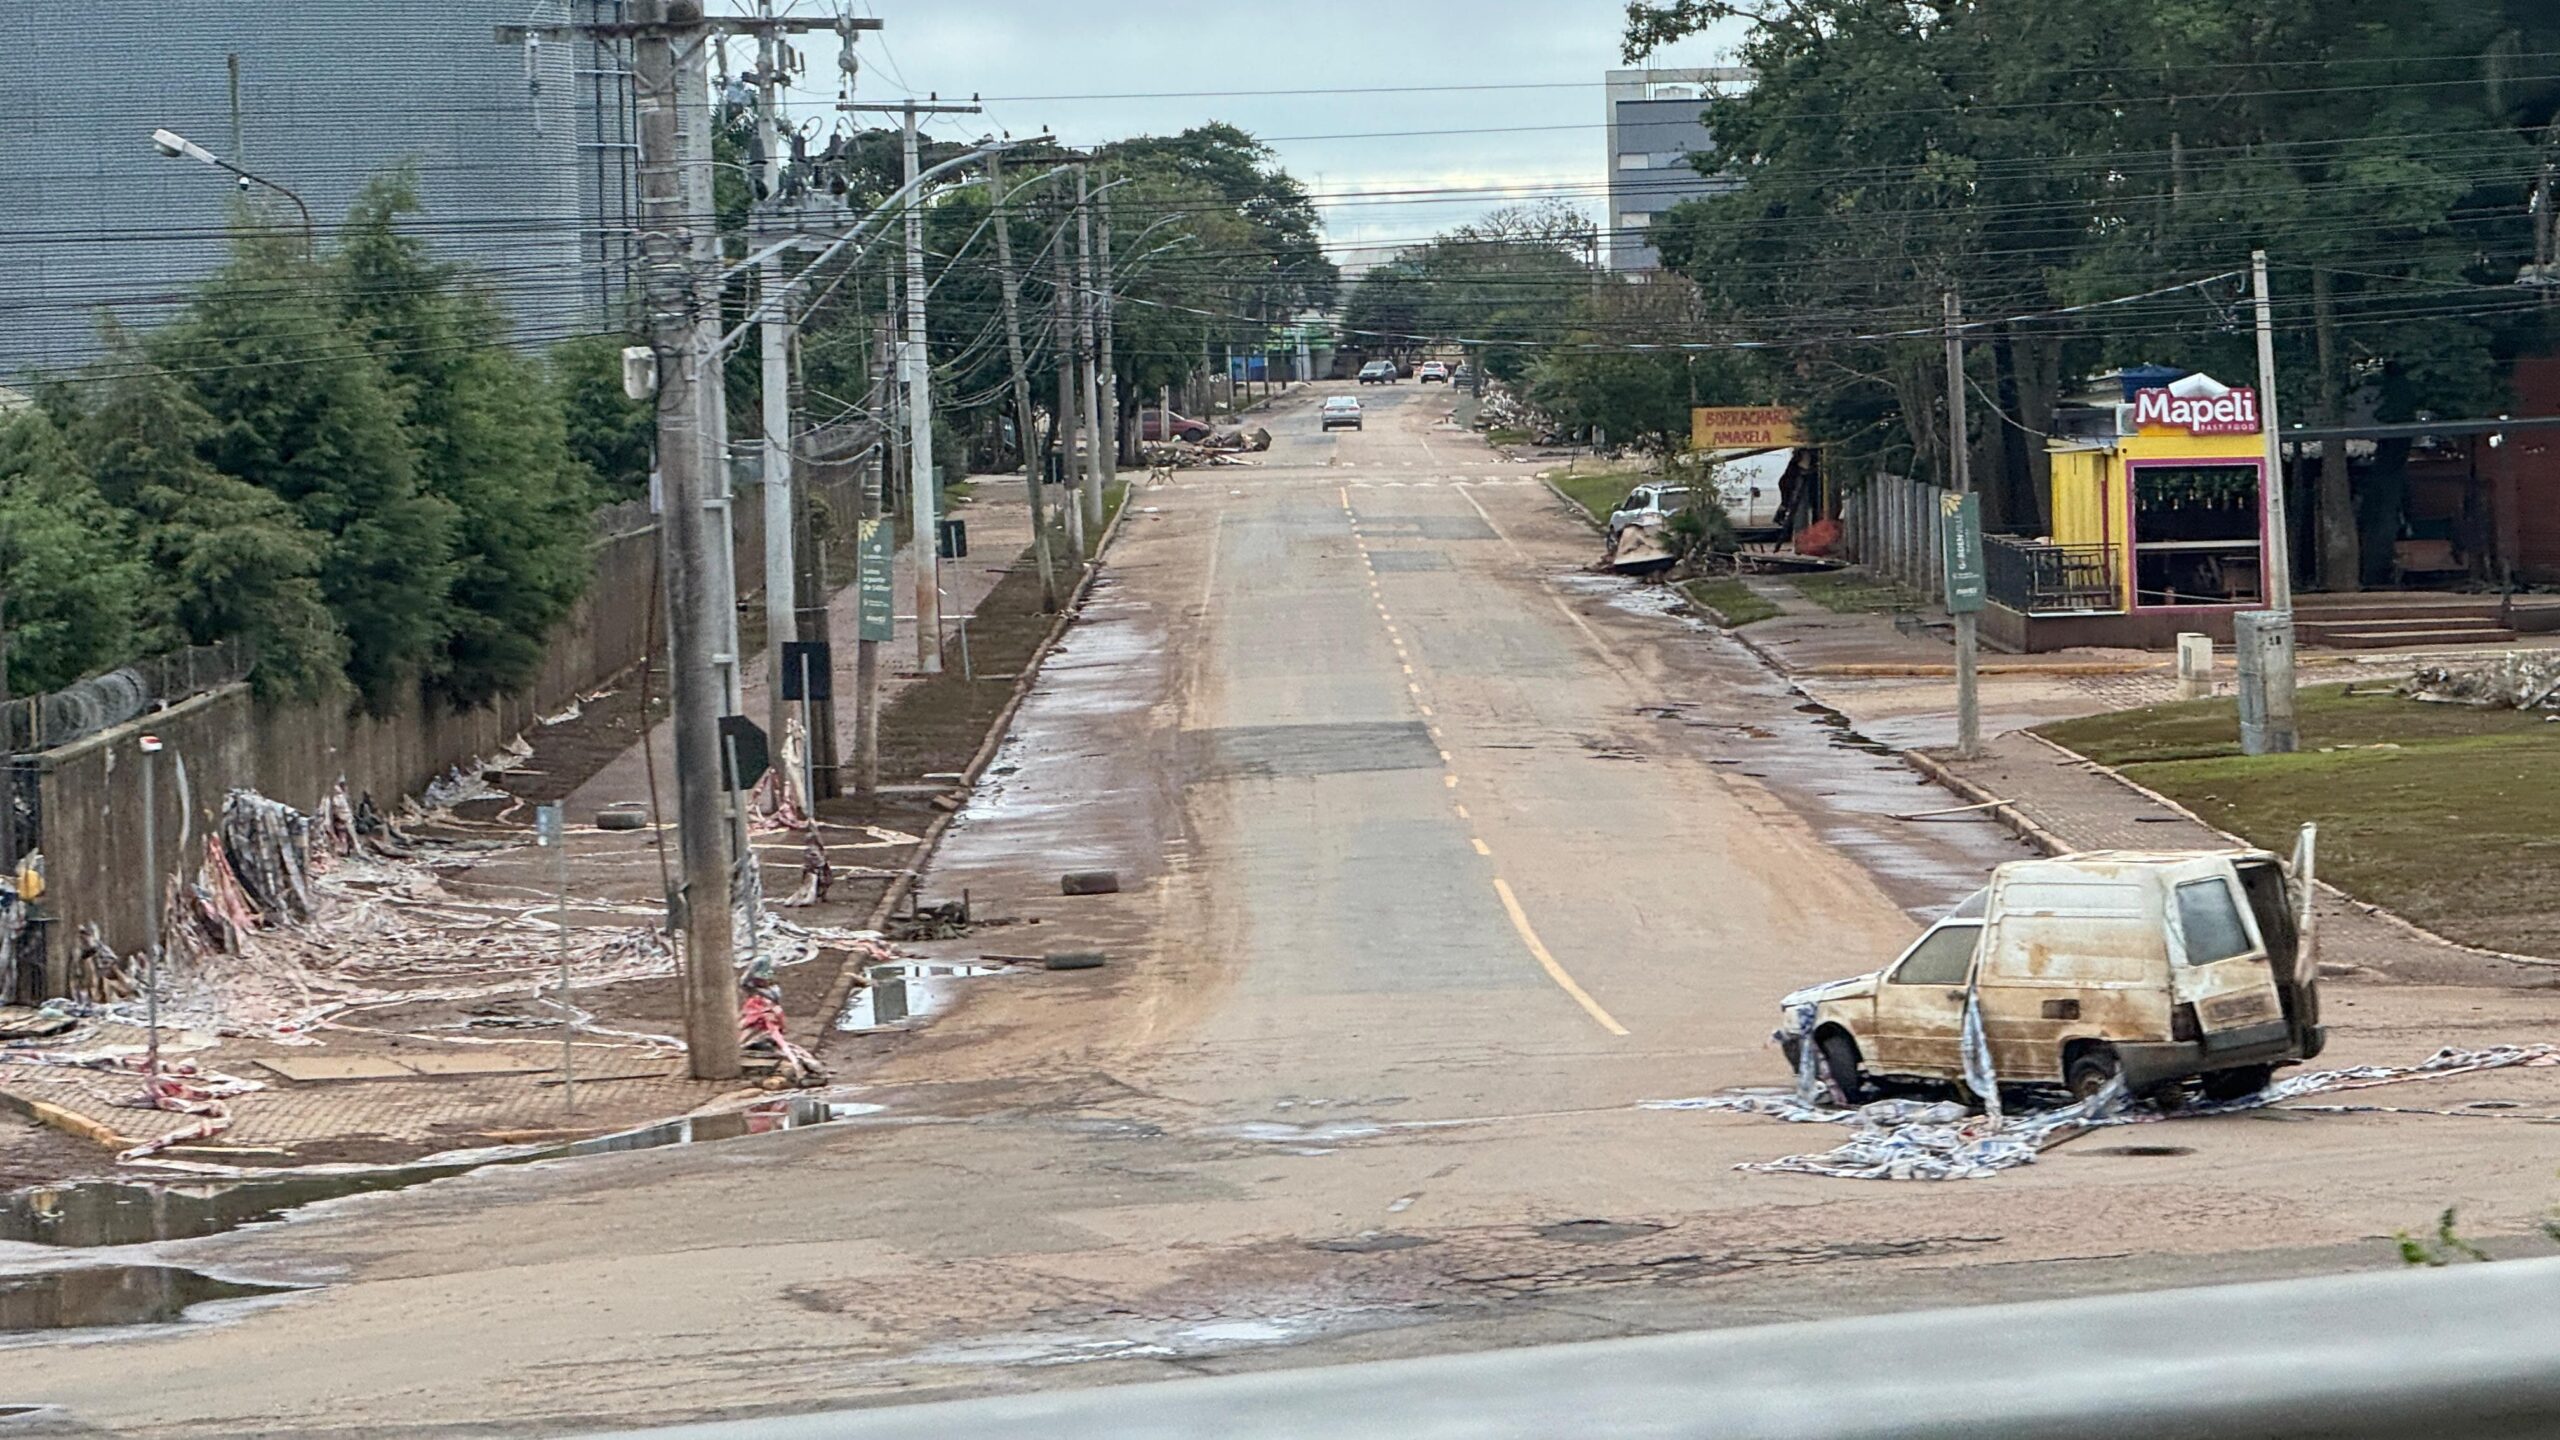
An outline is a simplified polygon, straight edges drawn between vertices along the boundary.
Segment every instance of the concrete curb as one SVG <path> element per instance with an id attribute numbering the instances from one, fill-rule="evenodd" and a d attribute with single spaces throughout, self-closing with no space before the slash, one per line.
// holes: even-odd
<path id="1" fill-rule="evenodd" d="M 961 791 L 972 790 L 1008 734 L 1013 718 L 1037 680 L 1046 661 L 1073 621 L 1079 618 L 1101 573 L 1101 560 L 1130 509 L 1141 485 L 1128 481 L 1120 504 L 1092 549 L 1083 574 L 1033 654 L 1018 672 L 1012 692 L 962 773 Z M 864 929 L 880 931 L 898 903 L 910 892 L 937 851 L 945 832 L 966 806 L 945 813 L 934 821 L 864 922 Z M 820 1049 L 832 1038 L 832 1023 L 849 999 L 858 968 L 848 960 L 831 986 L 815 1030 Z"/>
<path id="2" fill-rule="evenodd" d="M 0 1107 L 47 1127 L 117 1152 L 141 1142 L 134 1138 L 122 1135 L 100 1122 L 53 1103 L 0 1090 Z"/>
<path id="3" fill-rule="evenodd" d="M 1915 748 L 1898 752 L 1905 762 L 1924 776 L 1969 803 L 1989 805 L 1991 814 L 2017 834 L 2049 855 L 2071 854 L 2075 848 L 2029 818 L 2013 804 L 1954 774 L 1936 759 Z"/>
<path id="4" fill-rule="evenodd" d="M 1605 533 L 1605 524 L 1593 516 L 1578 502 L 1560 488 L 1553 480 L 1542 474 L 1537 477 L 1542 485 L 1574 516 L 1595 533 Z"/>

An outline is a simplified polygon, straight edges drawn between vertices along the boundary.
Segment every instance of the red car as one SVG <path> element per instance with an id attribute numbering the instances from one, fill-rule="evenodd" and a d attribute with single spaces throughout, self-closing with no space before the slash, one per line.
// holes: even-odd
<path id="1" fill-rule="evenodd" d="M 1174 412 L 1170 416 L 1169 430 L 1174 437 L 1185 442 L 1198 443 L 1205 441 L 1213 433 L 1211 425 Z M 1139 439 L 1143 442 L 1161 441 L 1167 428 L 1166 412 L 1151 406 L 1139 409 L 1137 422 Z"/>

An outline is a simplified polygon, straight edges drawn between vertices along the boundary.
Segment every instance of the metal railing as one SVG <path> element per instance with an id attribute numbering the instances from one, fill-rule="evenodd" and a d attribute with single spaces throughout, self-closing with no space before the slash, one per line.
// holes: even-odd
<path id="1" fill-rule="evenodd" d="M 2122 613 L 2124 606 L 2117 551 L 2105 545 L 2065 545 L 1986 534 L 1984 542 L 1988 599 L 2018 613 L 2031 615 Z"/>
<path id="2" fill-rule="evenodd" d="M 11 701 L 0 707 L 0 742 L 10 754 L 32 753 L 58 747 L 135 719 L 151 709 L 247 679 L 254 667 L 254 648 L 237 640 L 184 648 L 144 658 L 49 693 Z"/>

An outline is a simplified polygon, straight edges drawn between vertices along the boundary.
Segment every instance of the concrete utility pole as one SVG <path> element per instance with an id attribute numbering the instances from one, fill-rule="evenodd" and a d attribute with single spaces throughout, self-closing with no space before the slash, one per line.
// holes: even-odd
<path id="1" fill-rule="evenodd" d="M 1113 332 L 1116 282 L 1113 269 L 1110 212 L 1109 205 L 1098 205 L 1096 218 L 1098 271 L 1101 283 L 1095 299 L 1098 306 L 1099 357 L 1098 370 L 1102 407 L 1100 424 L 1105 484 L 1116 483 L 1120 449 L 1120 420 Z"/>
<path id="2" fill-rule="evenodd" d="M 1081 165 L 1076 168 L 1079 289 L 1076 320 L 1078 349 L 1083 372 L 1083 398 L 1087 425 L 1082 504 L 1086 534 L 1098 537 L 1104 522 L 1104 484 L 1100 403 L 1096 367 L 1096 308 L 1090 195 L 1088 171 Z"/>
<path id="3" fill-rule="evenodd" d="M 1947 400 L 1953 489 L 1960 498 L 1971 493 L 1968 419 L 1960 302 L 1952 288 L 1944 294 Z M 1980 726 L 1977 671 L 1978 615 L 1969 609 L 1953 614 L 1957 660 L 1957 750 L 1968 759 L 1980 751 Z"/>
<path id="4" fill-rule="evenodd" d="M 2264 249 L 2253 251 L 2252 268 L 2258 372 L 2258 400 L 2264 454 L 2266 533 L 2264 544 L 2267 574 L 2265 587 L 2269 616 L 2254 629 L 2235 630 L 2236 648 L 2255 646 L 2238 657 L 2245 671 L 2253 671 L 2263 685 L 2263 741 L 2268 753 L 2292 753 L 2299 748 L 2295 687 L 2289 519 L 2276 379 L 2268 258 Z M 2243 723 L 2244 749 L 2251 727 Z M 2250 708 L 2244 696 L 2243 714 Z"/>
<path id="5" fill-rule="evenodd" d="M 914 581 L 919 670 L 931 675 L 943 670 L 938 552 L 938 513 L 935 483 L 923 251 L 923 196 L 919 190 L 907 195 L 905 215 L 906 332 L 900 351 L 900 376 L 906 392 Z M 975 114 L 983 107 L 974 105 L 907 102 L 890 105 L 842 104 L 844 110 L 884 109 L 903 116 L 904 184 L 916 188 L 920 178 L 918 116 L 925 114 Z"/>
<path id="6" fill-rule="evenodd" d="M 679 109 L 688 92 L 701 89 L 706 43 L 698 0 L 637 0 L 634 67 L 641 149 L 637 166 L 645 282 L 659 376 L 657 417 L 665 533 L 682 883 L 671 904 L 680 918 L 685 947 L 686 1035 L 691 1073 L 697 1079 L 733 1079 L 740 1073 L 731 909 L 732 891 L 717 724 L 727 694 L 712 660 L 721 626 L 713 603 L 718 571 L 708 510 L 715 477 L 707 475 L 703 362 L 704 319 L 716 326 L 718 307 L 705 270 L 695 262 L 713 217 L 697 207 L 687 171 L 709 169 L 708 109 Z M 716 393 L 717 368 L 706 379 Z"/>
<path id="7" fill-rule="evenodd" d="M 1020 288 L 1010 241 L 1008 195 L 1005 184 L 1001 156 L 990 156 L 989 166 L 1005 325 L 1019 444 L 1026 482 L 1035 558 L 1041 583 L 1043 612 L 1054 612 L 1060 606 L 1044 510 L 1043 484 L 1040 468 L 1044 458 L 1035 447 L 1032 409 L 1019 314 Z"/>
<path id="8" fill-rule="evenodd" d="M 1064 217 L 1051 248 L 1059 399 L 1058 406 L 1060 437 L 1060 481 L 1069 488 L 1065 508 L 1069 543 L 1075 564 L 1081 568 L 1086 558 L 1084 507 L 1076 495 L 1077 437 L 1091 417 L 1080 413 L 1078 376 L 1079 370 L 1074 315 L 1077 308 L 1069 270 Z"/>
<path id="9" fill-rule="evenodd" d="M 767 731 L 778 748 L 787 728 L 783 664 L 784 646 L 798 639 L 793 546 L 794 525 L 789 359 L 793 327 L 784 293 L 783 259 L 778 249 L 760 262 L 758 294 L 768 311 L 758 328 L 763 452 L 764 580 L 766 635 Z M 783 164 L 777 119 L 784 47 L 776 33 L 769 28 L 759 33 L 758 133 L 764 158 L 760 215 L 772 220 L 779 209 Z M 807 781 L 803 804 L 815 805 L 815 738 L 806 736 L 808 770 L 799 779 Z M 759 0 L 759 18 L 771 20 L 774 0 Z"/>
<path id="10" fill-rule="evenodd" d="M 885 309 L 876 329 L 872 366 L 871 406 L 878 436 L 865 474 L 860 523 L 886 524 L 885 501 L 893 476 L 898 447 L 896 422 L 898 386 L 892 372 L 892 326 Z M 879 657 L 881 642 L 861 633 L 858 626 L 857 652 L 856 795 L 867 798 L 875 794 L 878 785 Z"/>

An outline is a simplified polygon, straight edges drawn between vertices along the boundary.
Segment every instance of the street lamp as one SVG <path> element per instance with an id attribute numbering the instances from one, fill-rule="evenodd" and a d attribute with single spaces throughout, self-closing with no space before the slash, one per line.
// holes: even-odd
<path id="1" fill-rule="evenodd" d="M 298 195 L 283 185 L 250 172 L 170 130 L 163 128 L 152 131 L 151 142 L 159 154 L 172 158 L 188 158 L 225 171 L 235 176 L 243 190 L 252 184 L 263 186 L 280 194 L 292 202 L 300 213 L 305 234 L 307 256 L 316 255 L 316 231 L 309 208 Z"/>

